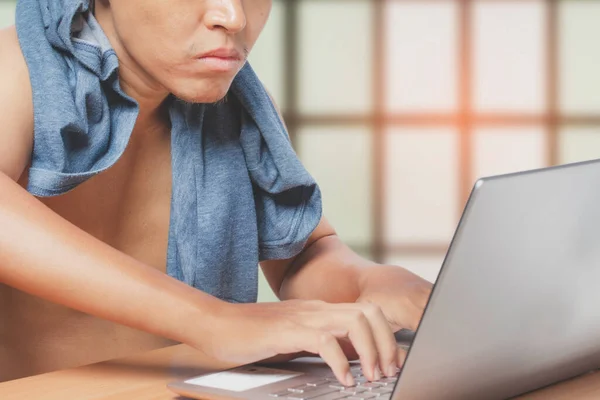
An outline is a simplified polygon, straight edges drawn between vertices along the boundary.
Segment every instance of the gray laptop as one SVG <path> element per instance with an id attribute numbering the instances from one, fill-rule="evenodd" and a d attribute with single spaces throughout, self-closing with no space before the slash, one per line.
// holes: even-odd
<path id="1" fill-rule="evenodd" d="M 341 387 L 327 367 L 317 359 L 304 359 L 276 366 L 247 366 L 215 374 L 208 374 L 169 384 L 171 390 L 191 398 L 223 398 L 320 400 L 343 399 L 349 400 L 377 398 L 399 400 L 434 399 L 504 399 L 600 368 L 600 160 L 592 161 L 481 179 L 475 185 L 454 236 L 403 368 L 396 378 L 386 378 L 379 382 L 367 382 L 357 365 L 352 366 L 358 385 L 351 388 Z"/>

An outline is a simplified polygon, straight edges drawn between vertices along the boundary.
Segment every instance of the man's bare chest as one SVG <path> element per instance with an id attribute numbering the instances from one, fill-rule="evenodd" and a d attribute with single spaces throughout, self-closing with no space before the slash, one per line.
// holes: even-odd
<path id="1" fill-rule="evenodd" d="M 162 136 L 149 138 L 145 142 L 143 137 L 134 138 L 124 153 L 112 167 L 81 184 L 71 191 L 57 197 L 39 198 L 43 203 L 67 220 L 102 241 L 131 256 L 160 270 L 165 271 L 170 213 L 171 185 L 171 172 L 170 139 L 167 134 Z M 23 176 L 20 181 L 22 185 L 26 185 L 27 177 Z"/>

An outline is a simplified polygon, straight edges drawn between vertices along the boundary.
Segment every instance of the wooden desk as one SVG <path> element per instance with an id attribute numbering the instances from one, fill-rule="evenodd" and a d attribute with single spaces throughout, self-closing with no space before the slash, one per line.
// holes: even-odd
<path id="1" fill-rule="evenodd" d="M 166 384 L 171 381 L 200 374 L 207 371 L 196 351 L 185 345 L 178 345 L 145 353 L 132 357 L 104 362 L 74 369 L 66 370 L 0 383 L 0 399 L 5 400 L 133 400 L 166 400 L 181 399 L 167 389 Z M 519 398 L 532 400 L 573 399 L 600 399 L 600 373 L 592 373 L 550 387 Z"/>

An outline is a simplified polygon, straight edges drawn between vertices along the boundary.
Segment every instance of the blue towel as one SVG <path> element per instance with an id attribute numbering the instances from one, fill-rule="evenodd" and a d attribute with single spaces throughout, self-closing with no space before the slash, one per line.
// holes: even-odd
<path id="1" fill-rule="evenodd" d="M 226 101 L 212 104 L 188 104 L 171 96 L 167 99 L 171 121 L 172 196 L 167 261 L 167 274 L 205 292 L 231 302 L 254 302 L 257 296 L 258 261 L 289 258 L 299 253 L 321 218 L 321 195 L 317 185 L 298 159 L 291 146 L 287 132 L 269 96 L 250 65 L 246 63 L 234 79 Z M 37 196 L 51 196 L 63 194 L 114 164 L 125 150 L 139 110 L 137 102 L 123 92 L 118 80 L 118 58 L 105 34 L 89 9 L 89 0 L 19 0 L 16 13 L 16 24 L 20 45 L 29 69 L 33 95 L 35 128 L 32 164 L 29 173 L 28 191 Z"/>

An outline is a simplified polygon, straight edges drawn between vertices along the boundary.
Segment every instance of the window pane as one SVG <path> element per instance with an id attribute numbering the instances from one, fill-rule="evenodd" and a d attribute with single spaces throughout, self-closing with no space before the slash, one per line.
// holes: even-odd
<path id="1" fill-rule="evenodd" d="M 436 280 L 444 260 L 445 254 L 420 255 L 400 254 L 391 254 L 386 257 L 385 263 L 392 265 L 397 265 L 405 268 L 431 282 L 435 282 Z"/>
<path id="2" fill-rule="evenodd" d="M 559 136 L 559 155 L 561 163 L 567 163 L 583 161 L 600 158 L 600 127 L 565 127 L 561 129 Z"/>
<path id="3" fill-rule="evenodd" d="M 580 1 L 570 0 L 560 2 L 560 64 L 560 102 L 562 110 L 569 113 L 598 113 L 600 109 L 600 48 L 597 44 L 597 39 L 600 35 L 600 1 Z"/>
<path id="4" fill-rule="evenodd" d="M 393 111 L 453 111 L 457 104 L 457 34 L 458 30 L 456 2 L 411 2 L 387 2 L 386 18 L 387 38 L 386 56 L 388 64 L 386 69 L 387 107 Z"/>
<path id="5" fill-rule="evenodd" d="M 487 111 L 541 112 L 545 106 L 545 56 L 546 52 L 544 36 L 545 32 L 545 1 L 476 1 L 474 9 L 474 96 L 475 105 L 478 110 Z"/>
<path id="6" fill-rule="evenodd" d="M 261 269 L 259 267 L 259 278 L 258 297 L 257 302 L 272 302 L 279 301 L 275 294 L 272 290 Z"/>
<path id="7" fill-rule="evenodd" d="M 273 1 L 273 7 L 268 22 L 251 52 L 249 59 L 250 63 L 265 86 L 269 91 L 281 109 L 285 111 L 284 72 L 284 57 L 285 35 L 284 31 L 285 15 L 285 5 L 282 0 Z"/>
<path id="8" fill-rule="evenodd" d="M 547 158 L 547 139 L 543 128 L 512 128 L 480 128 L 475 130 L 473 148 L 474 163 L 473 163 L 474 181 L 480 177 L 502 174 L 545 167 Z"/>
<path id="9" fill-rule="evenodd" d="M 10 0 L 0 0 L 0 29 L 14 24 L 15 12 L 16 1 Z"/>
<path id="10" fill-rule="evenodd" d="M 385 173 L 386 207 L 385 234 L 388 243 L 448 243 L 454 231 L 457 221 L 459 193 L 458 185 L 457 134 L 453 128 L 422 128 L 420 129 L 391 129 L 386 136 L 386 158 L 387 164 Z"/>
<path id="11" fill-rule="evenodd" d="M 368 260 L 373 260 L 374 258 L 370 248 L 362 247 L 358 247 L 354 246 L 353 248 L 352 246 L 352 250 L 362 257 Z"/>
<path id="12" fill-rule="evenodd" d="M 372 178 L 371 132 L 367 128 L 353 127 L 306 127 L 299 130 L 298 139 L 298 149 L 300 157 L 306 167 L 316 179 L 323 193 L 324 214 L 336 229 L 341 238 L 351 245 L 365 246 L 369 244 L 372 236 L 371 208 L 372 202 Z"/>
<path id="13" fill-rule="evenodd" d="M 327 113 L 366 113 L 371 111 L 372 103 L 371 85 L 372 63 L 372 2 L 368 0 L 303 0 L 299 6 L 299 100 L 299 108 L 302 113 L 320 114 Z"/>

